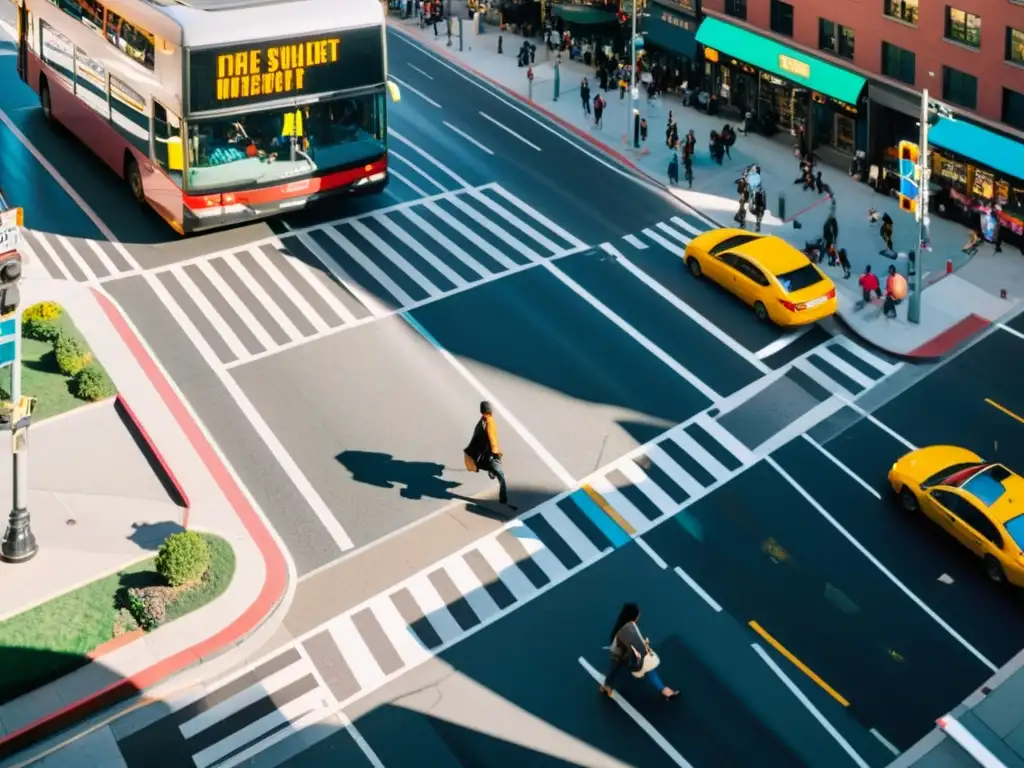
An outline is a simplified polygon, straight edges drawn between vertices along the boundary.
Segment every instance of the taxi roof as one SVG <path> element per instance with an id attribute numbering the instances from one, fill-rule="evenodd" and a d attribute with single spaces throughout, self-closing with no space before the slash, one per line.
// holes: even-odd
<path id="1" fill-rule="evenodd" d="M 776 276 L 796 270 L 810 263 L 807 256 L 780 238 L 774 235 L 767 235 L 750 241 L 729 250 L 756 262 L 768 272 Z"/>
<path id="2" fill-rule="evenodd" d="M 1024 478 L 1012 472 L 1010 475 L 1002 480 L 1002 484 L 1006 491 L 1003 495 L 988 508 L 990 516 L 997 522 L 1004 524 L 1016 517 L 1024 515 Z"/>

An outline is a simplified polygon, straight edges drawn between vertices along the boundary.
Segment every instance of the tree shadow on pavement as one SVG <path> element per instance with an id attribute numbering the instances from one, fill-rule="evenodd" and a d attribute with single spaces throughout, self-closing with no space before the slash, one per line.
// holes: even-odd
<path id="1" fill-rule="evenodd" d="M 169 536 L 184 530 L 180 524 L 169 521 L 164 521 L 153 523 L 132 523 L 133 533 L 127 538 L 144 550 L 156 551 Z"/>
<path id="2" fill-rule="evenodd" d="M 375 452 L 346 450 L 336 456 L 337 460 L 350 471 L 354 481 L 389 489 L 403 484 L 400 494 L 404 499 L 417 500 L 425 498 L 444 499 L 453 498 L 452 489 L 459 487 L 460 483 L 442 479 L 445 465 L 437 463 L 397 460 L 390 454 Z"/>

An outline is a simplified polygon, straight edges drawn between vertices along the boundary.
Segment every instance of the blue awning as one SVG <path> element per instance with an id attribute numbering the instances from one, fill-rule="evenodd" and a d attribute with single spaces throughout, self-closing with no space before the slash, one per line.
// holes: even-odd
<path id="1" fill-rule="evenodd" d="M 930 144 L 956 153 L 981 165 L 1015 178 L 1024 179 L 1024 143 L 1018 142 L 963 120 L 951 120 L 941 117 L 938 123 L 930 129 L 928 137 Z"/>
<path id="2" fill-rule="evenodd" d="M 648 15 L 643 19 L 642 34 L 644 42 L 692 59 L 696 54 L 696 36 L 697 22 L 693 17 L 653 3 L 648 5 Z"/>

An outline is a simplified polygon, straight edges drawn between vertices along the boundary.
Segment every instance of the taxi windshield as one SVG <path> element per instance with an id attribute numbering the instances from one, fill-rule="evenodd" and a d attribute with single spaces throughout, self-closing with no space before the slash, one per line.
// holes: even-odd
<path id="1" fill-rule="evenodd" d="M 1004 524 L 1006 529 L 1020 551 L 1024 551 L 1024 515 L 1018 515 Z"/>
<path id="2" fill-rule="evenodd" d="M 993 506 L 1007 491 L 1003 481 L 1010 476 L 1008 470 L 999 465 L 993 465 L 983 470 L 978 472 L 965 481 L 961 487 L 988 507 Z"/>
<path id="3" fill-rule="evenodd" d="M 822 275 L 812 265 L 808 264 L 795 270 L 781 274 L 776 276 L 784 291 L 788 293 L 793 293 L 809 287 L 823 280 Z"/>

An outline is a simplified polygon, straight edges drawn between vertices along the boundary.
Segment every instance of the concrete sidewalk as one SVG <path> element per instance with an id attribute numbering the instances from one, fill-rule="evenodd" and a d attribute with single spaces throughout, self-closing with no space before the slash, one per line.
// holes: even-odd
<path id="1" fill-rule="evenodd" d="M 41 278 L 39 265 L 26 264 L 22 287 L 23 307 L 40 300 L 55 300 L 64 306 L 129 405 L 189 504 L 179 522 L 192 529 L 215 533 L 228 540 L 236 553 L 236 573 L 227 591 L 213 603 L 111 651 L 65 677 L 0 707 L 0 760 L 59 733 L 109 707 L 137 698 L 141 691 L 154 698 L 162 695 L 153 688 L 182 670 L 192 669 L 169 685 L 179 689 L 222 674 L 235 663 L 236 654 L 225 654 L 244 641 L 246 646 L 262 645 L 278 625 L 268 617 L 282 617 L 294 587 L 294 571 L 275 535 L 248 498 L 175 389 L 117 306 L 101 291 L 77 283 Z M 106 465 L 111 478 L 125 475 L 121 484 L 108 482 L 111 504 L 130 496 L 136 522 L 146 516 L 143 499 L 152 489 L 133 488 L 127 477 L 131 468 Z M 47 522 L 39 521 L 37 535 L 40 545 L 39 562 L 48 563 L 60 552 L 48 549 Z M 83 756 L 79 764 L 116 765 L 120 759 L 115 744 L 110 754 Z M 46 444 L 46 430 L 59 430 L 59 426 L 35 426 L 39 439 L 33 443 L 37 465 Z M 93 420 L 92 430 L 102 426 L 99 405 L 66 419 Z M 109 542 L 92 541 L 97 550 L 125 549 L 113 536 Z M 73 470 L 69 468 L 60 492 L 72 495 Z M 80 557 L 99 558 L 102 552 L 80 553 Z M 42 587 L 34 602 L 47 599 Z M 33 562 L 4 568 L 32 568 Z M 15 609 L 3 602 L 5 614 Z M 96 493 L 87 486 L 78 493 Z"/>
<path id="2" fill-rule="evenodd" d="M 735 181 L 748 165 L 759 164 L 770 203 L 762 231 L 779 235 L 798 248 L 819 237 L 830 207 L 827 199 L 792 183 L 800 173 L 790 136 L 741 135 L 722 166 L 715 164 L 708 152 L 710 130 L 720 130 L 728 118 L 708 115 L 683 105 L 677 96 L 665 95 L 649 103 L 643 90 L 637 103 L 621 98 L 617 89 L 604 94 L 608 105 L 600 128 L 584 112 L 578 89 L 584 76 L 589 79 L 592 97 L 599 89 L 593 68 L 579 62 L 561 61 L 537 39 L 530 40 L 537 46 L 533 86 L 514 58 L 524 38 L 488 27 L 478 36 L 464 19 L 461 52 L 457 36 L 449 49 L 444 33 L 435 38 L 431 28 L 420 29 L 417 21 L 389 19 L 389 25 L 423 47 L 486 80 L 645 177 L 666 188 L 683 203 L 724 226 L 732 226 L 737 207 Z M 846 169 L 823 165 L 821 171 L 835 198 L 840 247 L 847 248 L 854 274 L 845 281 L 837 268 L 833 275 L 839 287 L 841 321 L 857 336 L 889 353 L 912 358 L 934 358 L 944 356 L 991 323 L 1013 311 L 1024 296 L 1024 257 L 1010 246 L 998 255 L 987 244 L 972 260 L 960 251 L 969 237 L 966 228 L 936 216 L 931 219 L 932 250 L 917 257 L 925 282 L 920 325 L 908 322 L 906 300 L 897 307 L 897 319 L 883 318 L 880 303 L 858 310 L 860 295 L 856 280 L 867 264 L 883 276 L 890 264 L 906 275 L 909 264 L 905 256 L 893 261 L 879 254 L 883 244 L 876 226 L 869 223 L 869 208 L 894 218 L 894 249 L 901 254 L 917 249 L 917 226 L 912 215 L 899 211 L 898 202 L 849 177 Z M 667 168 L 671 152 L 664 141 L 669 112 L 676 118 L 681 136 L 693 128 L 697 141 L 693 189 L 668 185 Z M 649 124 L 649 137 L 639 150 L 632 147 L 631 111 L 634 105 Z M 555 101 L 555 64 L 558 62 L 560 87 Z M 779 196 L 785 196 L 785 211 L 780 211 Z M 504 53 L 497 54 L 499 33 Z"/>

